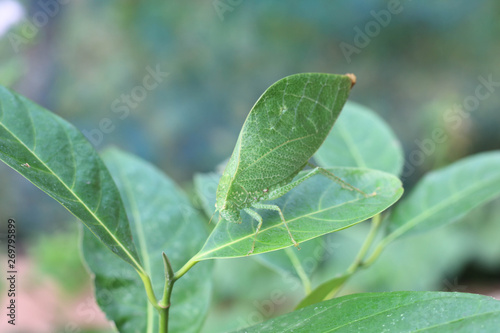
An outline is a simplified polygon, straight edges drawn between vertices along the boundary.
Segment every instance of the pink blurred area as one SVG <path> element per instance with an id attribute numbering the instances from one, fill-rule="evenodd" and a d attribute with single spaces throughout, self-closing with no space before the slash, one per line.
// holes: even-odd
<path id="1" fill-rule="evenodd" d="M 2 289 L 0 293 L 0 333 L 31 333 L 80 332 L 91 329 L 113 331 L 113 327 L 95 302 L 90 286 L 76 296 L 67 296 L 49 277 L 36 275 L 28 258 L 18 257 L 16 261 L 16 295 L 15 299 L 16 313 L 15 326 L 8 323 L 9 318 L 7 309 L 10 299 L 7 295 L 6 277 L 2 279 Z M 0 262 L 7 263 L 7 257 L 0 257 Z"/>

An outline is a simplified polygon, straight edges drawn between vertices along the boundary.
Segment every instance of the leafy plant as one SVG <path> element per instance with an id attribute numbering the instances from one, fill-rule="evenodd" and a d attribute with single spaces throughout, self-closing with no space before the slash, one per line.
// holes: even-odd
<path id="1" fill-rule="evenodd" d="M 216 173 L 196 175 L 194 179 L 196 193 L 204 213 L 198 211 L 181 189 L 163 173 L 145 161 L 114 148 L 107 149 L 99 156 L 79 131 L 64 120 L 8 89 L 0 88 L 0 159 L 55 199 L 84 223 L 82 249 L 88 268 L 93 272 L 97 302 L 121 332 L 200 332 L 210 305 L 212 259 L 245 257 L 250 255 L 269 266 L 295 274 L 302 282 L 306 295 L 293 312 L 241 331 L 270 332 L 380 331 L 384 330 L 409 331 L 421 330 L 447 332 L 494 331 L 499 324 L 500 302 L 487 297 L 462 293 L 417 292 L 367 293 L 335 298 L 339 291 L 357 271 L 372 264 L 389 244 L 404 235 L 425 231 L 455 221 L 474 208 L 500 195 L 500 151 L 478 154 L 426 175 L 409 195 L 389 213 L 383 213 L 400 199 L 403 191 L 399 177 L 403 163 L 402 149 L 389 127 L 372 111 L 354 103 L 348 103 L 331 131 L 354 82 L 352 76 L 321 74 L 298 74 L 280 80 L 264 93 L 249 114 L 223 176 Z M 343 273 L 313 287 L 310 277 L 320 259 L 310 255 L 325 241 L 321 236 L 347 228 L 371 218 L 371 229 L 351 266 Z M 312 157 L 321 166 L 302 171 Z M 207 222 L 215 213 L 216 204 L 220 215 L 211 226 Z M 294 243 L 303 249 L 291 248 Z"/>

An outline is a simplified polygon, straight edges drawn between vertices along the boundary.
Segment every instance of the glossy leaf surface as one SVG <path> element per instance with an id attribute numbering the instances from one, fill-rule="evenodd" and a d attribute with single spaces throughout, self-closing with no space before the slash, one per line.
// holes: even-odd
<path id="1" fill-rule="evenodd" d="M 389 230 L 393 233 L 389 237 L 394 238 L 407 232 L 414 231 L 424 231 L 450 223 L 459 219 L 476 207 L 500 195 L 500 152 L 495 151 L 479 154 L 460 160 L 447 167 L 431 172 L 422 179 L 408 196 L 394 210 L 390 217 Z"/>
<path id="2" fill-rule="evenodd" d="M 364 169 L 346 168 L 331 168 L 330 171 L 348 183 L 370 194 L 376 192 L 376 196 L 366 197 L 357 192 L 345 189 L 336 183 L 321 175 L 317 175 L 304 182 L 284 196 L 271 202 L 280 207 L 295 239 L 300 242 L 305 241 L 332 232 L 340 230 L 367 219 L 384 210 L 398 200 L 403 191 L 400 181 L 394 176 L 380 171 Z M 239 225 L 221 219 L 210 235 L 202 250 L 196 255 L 196 260 L 245 256 L 251 248 L 257 223 L 243 212 L 243 222 Z M 277 213 L 272 211 L 262 210 L 258 212 L 263 216 L 264 224 L 258 235 L 254 254 L 272 251 L 288 247 L 292 244 L 287 232 Z M 303 176 L 302 172 L 297 177 Z"/>
<path id="3" fill-rule="evenodd" d="M 122 259 L 134 266 L 139 271 L 143 271 L 133 243 L 126 213 L 119 193 L 111 176 L 95 150 L 82 134 L 73 126 L 64 120 L 23 97 L 0 86 L 0 159 L 61 204 L 85 224 L 97 238 Z"/>
<path id="4" fill-rule="evenodd" d="M 311 241 L 300 245 L 300 250 L 296 249 L 292 249 L 292 254 L 281 251 L 276 251 L 262 254 L 254 257 L 258 261 L 279 273 L 284 274 L 292 274 L 298 277 L 299 273 L 298 270 L 302 270 L 306 275 L 310 276 L 317 267 L 325 252 L 326 248 L 325 242 L 321 238 L 317 238 Z M 205 213 L 210 218 L 214 211 L 216 198 L 215 193 L 220 177 L 218 173 L 205 173 L 195 175 L 194 182 L 197 195 Z M 216 214 L 212 219 L 212 223 L 217 223 L 218 215 Z M 299 261 L 294 263 L 291 255 Z M 298 264 L 302 267 L 297 267 Z"/>
<path id="5" fill-rule="evenodd" d="M 369 293 L 349 295 L 312 305 L 257 325 L 237 331 L 242 333 L 263 332 L 297 332 L 317 333 L 332 332 L 428 332 L 445 333 L 496 332 L 500 326 L 500 302 L 490 297 L 478 295 L 461 293 L 429 292 L 392 292 L 388 293 Z"/>

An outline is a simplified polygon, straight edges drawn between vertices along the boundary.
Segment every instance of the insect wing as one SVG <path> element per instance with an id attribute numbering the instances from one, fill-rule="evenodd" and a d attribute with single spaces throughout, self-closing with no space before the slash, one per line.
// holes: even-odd
<path id="1" fill-rule="evenodd" d="M 353 83 L 350 77 L 344 75 L 322 74 L 311 73 L 293 75 L 285 78 L 272 85 L 255 104 L 245 121 L 232 157 L 228 165 L 228 176 L 233 179 L 230 185 L 236 191 L 244 191 L 250 193 L 260 193 L 265 187 L 270 189 L 288 183 L 304 166 L 321 145 L 333 126 L 347 98 Z"/>

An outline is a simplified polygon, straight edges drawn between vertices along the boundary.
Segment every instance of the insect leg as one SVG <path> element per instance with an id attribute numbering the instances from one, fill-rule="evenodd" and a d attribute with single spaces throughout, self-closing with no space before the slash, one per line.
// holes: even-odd
<path id="1" fill-rule="evenodd" d="M 311 171 L 304 176 L 284 186 L 275 189 L 269 192 L 269 194 L 266 198 L 266 200 L 273 200 L 278 198 L 284 195 L 304 181 L 313 176 L 319 173 L 325 176 L 334 181 L 340 185 L 344 188 L 355 191 L 362 194 L 363 196 L 368 197 L 375 195 L 375 193 L 368 195 L 364 192 L 353 186 L 347 183 L 329 171 L 320 167 L 317 167 L 309 163 L 308 164 L 314 167 Z"/>
<path id="2" fill-rule="evenodd" d="M 278 212 L 283 223 L 286 228 L 291 239 L 294 245 L 294 246 L 298 247 L 300 245 L 295 240 L 287 224 L 283 214 L 280 208 L 276 205 L 268 204 L 254 203 L 252 206 L 258 209 L 264 209 L 273 210 Z"/>
<path id="3" fill-rule="evenodd" d="M 355 191 L 363 195 L 363 196 L 368 197 L 375 195 L 373 194 L 369 195 L 364 192 L 356 187 L 346 182 L 332 173 L 332 172 L 320 167 L 316 166 L 308 161 L 308 165 L 316 169 L 313 170 L 318 170 L 318 172 L 337 183 L 343 188 Z"/>
<path id="4" fill-rule="evenodd" d="M 251 250 L 246 254 L 248 255 L 252 254 L 255 248 L 255 246 L 257 235 L 259 232 L 262 226 L 263 220 L 261 216 L 256 212 L 249 208 L 244 208 L 244 211 L 247 213 L 254 219 L 258 222 L 258 224 L 254 237 Z"/>
<path id="5" fill-rule="evenodd" d="M 298 179 L 284 186 L 274 189 L 271 191 L 269 191 L 269 195 L 266 198 L 266 200 L 273 200 L 278 198 L 284 195 L 304 181 L 320 172 L 318 168 L 312 170 L 307 174 L 301 178 Z"/>

